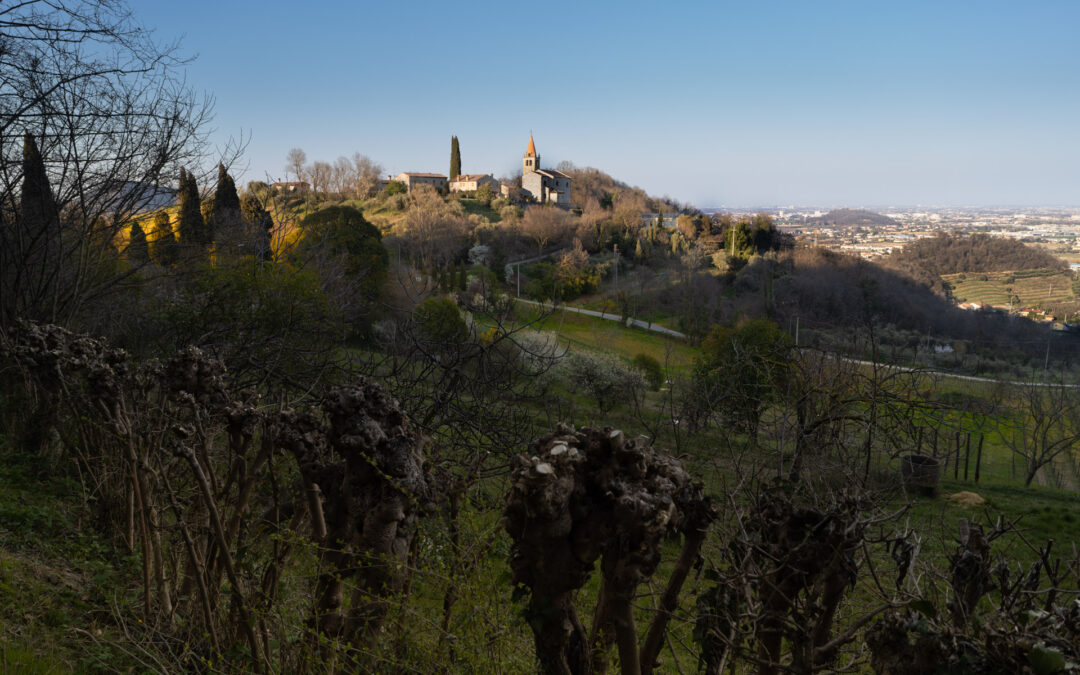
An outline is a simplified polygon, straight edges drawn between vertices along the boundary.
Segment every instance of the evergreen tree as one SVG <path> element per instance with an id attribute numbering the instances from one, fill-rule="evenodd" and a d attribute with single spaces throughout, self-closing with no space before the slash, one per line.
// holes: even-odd
<path id="1" fill-rule="evenodd" d="M 466 268 L 464 260 L 458 260 L 458 291 L 464 292 L 467 287 L 467 277 Z"/>
<path id="2" fill-rule="evenodd" d="M 65 255 L 57 206 L 51 190 L 43 159 L 33 136 L 28 133 L 24 135 L 21 196 L 17 218 L 0 217 L 0 276 L 3 280 L 3 288 L 0 292 L 0 310 L 3 324 L 16 317 L 55 320 L 57 309 L 57 300 L 62 298 L 67 289 L 63 287 L 69 268 L 64 259 Z"/>
<path id="3" fill-rule="evenodd" d="M 205 228 L 197 186 L 193 175 L 181 168 L 180 183 L 178 192 L 179 212 L 178 226 L 179 242 L 185 250 L 192 250 L 207 247 L 209 243 Z"/>
<path id="4" fill-rule="evenodd" d="M 151 257 L 159 264 L 163 266 L 171 266 L 177 264 L 179 257 L 179 246 L 171 226 L 171 221 L 167 211 L 161 210 L 155 217 L 153 230 L 154 238 L 150 248 Z"/>
<path id="5" fill-rule="evenodd" d="M 261 202 L 255 194 L 248 192 L 242 201 L 240 211 L 243 222 L 253 230 L 256 241 L 256 258 L 269 261 L 273 259 L 272 240 L 273 220 L 271 214 L 263 207 Z"/>
<path id="6" fill-rule="evenodd" d="M 233 180 L 223 165 L 219 163 L 217 182 L 211 209 L 211 216 L 207 223 L 208 239 L 213 242 L 220 233 L 230 228 L 234 228 L 240 225 L 241 213 L 241 203 Z"/>
<path id="7" fill-rule="evenodd" d="M 449 176 L 449 180 L 452 181 L 461 173 L 461 162 L 459 142 L 457 137 L 453 135 L 451 143 L 451 154 Z"/>
<path id="8" fill-rule="evenodd" d="M 34 138 L 28 131 L 24 136 L 23 159 L 23 178 L 21 194 L 21 221 L 25 232 L 34 237 L 47 237 L 51 239 L 59 233 L 59 217 L 57 207 L 50 187 L 43 160 Z"/>
<path id="9" fill-rule="evenodd" d="M 150 261 L 150 255 L 147 237 L 140 224 L 136 220 L 130 228 L 129 241 L 126 254 L 129 261 L 137 265 L 142 265 Z"/>

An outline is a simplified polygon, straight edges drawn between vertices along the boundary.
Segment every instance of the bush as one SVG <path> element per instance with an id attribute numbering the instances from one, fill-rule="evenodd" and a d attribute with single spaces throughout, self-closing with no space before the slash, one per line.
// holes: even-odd
<path id="1" fill-rule="evenodd" d="M 600 413 L 605 413 L 620 405 L 631 402 L 642 393 L 646 385 L 645 377 L 639 370 L 630 367 L 618 360 L 609 356 L 584 352 L 572 352 L 562 363 L 562 369 L 571 385 L 581 393 L 594 400 Z"/>
<path id="2" fill-rule="evenodd" d="M 664 375 L 663 370 L 658 360 L 646 354 L 640 353 L 632 359 L 632 364 L 644 374 L 645 378 L 649 385 L 651 390 L 658 391 L 664 382 Z"/>
<path id="3" fill-rule="evenodd" d="M 457 306 L 449 298 L 429 298 L 417 306 L 414 312 L 420 335 L 426 340 L 443 345 L 450 345 L 459 344 L 465 341 L 469 335 L 468 327 Z"/>

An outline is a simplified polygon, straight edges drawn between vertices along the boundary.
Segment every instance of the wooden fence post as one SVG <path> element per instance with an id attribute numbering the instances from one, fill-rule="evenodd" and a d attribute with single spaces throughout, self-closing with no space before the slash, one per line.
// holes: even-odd
<path id="1" fill-rule="evenodd" d="M 980 438 L 978 443 L 977 450 L 975 473 L 974 479 L 976 484 L 978 484 L 980 479 L 980 474 L 982 450 L 983 448 L 984 434 L 980 434 Z"/>

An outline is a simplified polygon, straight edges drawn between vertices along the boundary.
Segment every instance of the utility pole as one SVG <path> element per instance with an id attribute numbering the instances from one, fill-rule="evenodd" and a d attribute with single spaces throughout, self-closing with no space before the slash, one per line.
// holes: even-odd
<path id="1" fill-rule="evenodd" d="M 1044 382 L 1046 381 L 1048 366 L 1048 362 L 1050 350 L 1050 340 L 1048 339 L 1045 359 L 1044 362 Z"/>
<path id="2" fill-rule="evenodd" d="M 795 346 L 798 347 L 799 345 L 799 318 L 800 317 L 796 316 L 795 335 Z"/>
<path id="3" fill-rule="evenodd" d="M 615 258 L 615 289 L 618 293 L 618 278 L 619 258 L 618 245 L 614 243 L 613 247 Z"/>

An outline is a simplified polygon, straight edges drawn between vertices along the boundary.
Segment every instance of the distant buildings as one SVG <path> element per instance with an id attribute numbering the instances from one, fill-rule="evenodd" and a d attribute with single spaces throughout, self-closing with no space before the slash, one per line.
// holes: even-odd
<path id="1" fill-rule="evenodd" d="M 304 192 L 310 187 L 308 183 L 304 181 L 293 181 L 289 182 L 283 181 L 277 181 L 270 186 L 275 190 L 285 192 L 295 192 L 297 191 Z"/>
<path id="2" fill-rule="evenodd" d="M 449 188 L 450 192 L 458 192 L 469 193 L 476 192 L 482 185 L 488 185 L 492 190 L 494 194 L 498 194 L 500 189 L 500 183 L 490 174 L 459 174 L 456 178 L 450 181 Z"/>
<path id="3" fill-rule="evenodd" d="M 537 153 L 531 133 L 528 147 L 523 159 L 522 190 L 530 196 L 537 202 L 543 204 L 553 204 L 566 208 L 570 208 L 571 184 L 571 178 L 564 173 L 554 170 L 540 169 L 540 157 Z"/>
<path id="4" fill-rule="evenodd" d="M 446 191 L 447 187 L 447 176 L 441 174 L 431 173 L 401 172 L 393 180 L 403 183 L 410 193 L 417 185 L 428 185 L 440 192 Z"/>

